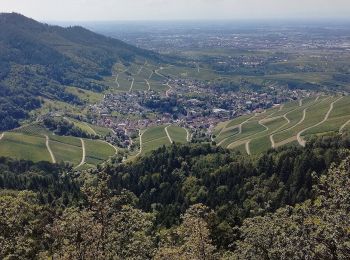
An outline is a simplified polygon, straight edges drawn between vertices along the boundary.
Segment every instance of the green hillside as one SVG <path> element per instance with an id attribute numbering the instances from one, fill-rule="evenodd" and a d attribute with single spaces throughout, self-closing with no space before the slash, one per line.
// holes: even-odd
<path id="1" fill-rule="evenodd" d="M 71 136 L 62 136 L 56 135 L 42 127 L 40 124 L 31 124 L 18 129 L 0 134 L 0 156 L 32 161 L 34 162 L 45 161 L 56 163 L 64 162 L 80 168 L 90 168 L 102 163 L 115 154 L 117 150 L 111 145 L 106 142 L 98 140 L 83 139 Z"/>
<path id="2" fill-rule="evenodd" d="M 139 154 L 145 154 L 151 151 L 153 151 L 163 146 L 167 146 L 173 143 L 186 143 L 188 136 L 187 130 L 181 127 L 173 125 L 162 125 L 148 128 L 142 132 L 140 140 L 141 140 L 141 145 L 140 143 L 141 148 Z"/>
<path id="3" fill-rule="evenodd" d="M 92 93 L 101 92 L 109 88 L 109 84 L 104 78 L 112 75 L 112 68 L 118 62 L 127 64 L 132 63 L 136 60 L 146 60 L 156 63 L 160 62 L 160 56 L 150 51 L 143 50 L 125 43 L 121 41 L 100 35 L 78 26 L 64 28 L 40 23 L 16 13 L 0 13 L 0 118 L 1 124 L 0 131 L 14 128 L 19 126 L 19 120 L 28 118 L 28 112 L 41 106 L 42 99 L 57 100 L 69 103 L 80 104 L 100 99 Z M 91 92 L 79 92 L 76 88 L 86 90 Z M 142 87 L 136 84 L 137 89 Z"/>
<path id="4" fill-rule="evenodd" d="M 273 108 L 262 113 L 252 114 L 239 117 L 230 121 L 221 123 L 215 128 L 214 133 L 215 140 L 218 146 L 243 151 L 249 154 L 258 154 L 271 148 L 275 148 L 286 145 L 297 144 L 302 146 L 306 145 L 308 139 L 314 135 L 322 135 L 348 131 L 350 122 L 350 96 L 319 96 L 319 97 L 304 99 L 305 100 L 291 102 L 281 106 Z"/>

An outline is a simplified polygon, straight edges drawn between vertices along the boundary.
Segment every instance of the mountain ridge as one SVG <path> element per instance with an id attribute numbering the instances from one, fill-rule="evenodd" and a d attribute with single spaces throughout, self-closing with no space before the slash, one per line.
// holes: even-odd
<path id="1" fill-rule="evenodd" d="M 161 56 L 154 52 L 138 48 L 115 39 L 98 34 L 79 26 L 63 27 L 41 23 L 17 13 L 0 13 L 0 116 L 0 120 L 5 123 L 0 126 L 0 131 L 18 127 L 19 121 L 28 117 L 28 112 L 40 107 L 39 96 L 71 103 L 82 103 L 77 97 L 65 91 L 66 86 L 73 86 L 84 89 L 100 92 L 108 88 L 108 84 L 102 78 L 111 74 L 111 70 L 114 64 L 119 61 L 127 63 L 137 60 L 149 60 L 156 63 L 162 60 Z"/>

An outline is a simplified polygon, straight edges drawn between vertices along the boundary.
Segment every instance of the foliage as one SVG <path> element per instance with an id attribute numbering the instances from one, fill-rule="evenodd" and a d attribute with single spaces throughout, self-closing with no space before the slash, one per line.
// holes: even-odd
<path id="1" fill-rule="evenodd" d="M 348 158 L 338 167 L 332 167 L 326 175 L 321 176 L 318 184 L 315 189 L 316 197 L 301 204 L 294 207 L 288 207 L 280 209 L 275 213 L 264 216 L 245 220 L 240 230 L 243 238 L 237 244 L 237 249 L 234 255 L 239 259 L 348 259 L 350 256 L 350 222 L 348 217 L 350 212 L 350 197 L 349 193 L 350 181 L 350 159 Z"/>
<path id="2" fill-rule="evenodd" d="M 347 155 L 346 150 L 350 147 L 347 139 L 324 137 L 311 142 L 306 149 L 294 147 L 287 147 L 271 151 L 256 158 L 252 158 L 208 145 L 178 145 L 174 144 L 169 148 L 164 147 L 143 158 L 131 164 L 124 164 L 104 169 L 111 177 L 111 187 L 117 190 L 127 189 L 133 192 L 139 199 L 138 206 L 144 210 L 156 212 L 156 224 L 160 227 L 171 227 L 179 224 L 179 216 L 185 212 L 191 205 L 202 203 L 214 211 L 216 216 L 210 224 L 211 231 L 215 234 L 214 239 L 215 244 L 219 247 L 228 248 L 235 238 L 235 234 L 232 230 L 234 226 L 240 225 L 244 218 L 264 215 L 286 205 L 292 205 L 302 202 L 311 197 L 314 181 L 311 174 L 316 171 L 319 176 L 325 173 L 332 162 L 338 162 Z"/>
<path id="3" fill-rule="evenodd" d="M 186 115 L 186 111 L 181 103 L 175 98 L 165 98 L 155 97 L 152 99 L 146 100 L 142 105 L 152 110 L 162 114 L 164 113 L 168 113 L 176 117 L 180 115 Z"/>
<path id="4" fill-rule="evenodd" d="M 77 127 L 72 123 L 62 118 L 45 118 L 43 121 L 44 126 L 58 135 L 68 136 L 72 136 L 86 138 L 97 138 L 98 136 L 93 135 L 89 134 L 81 129 L 81 128 Z"/>
<path id="5" fill-rule="evenodd" d="M 0 194 L 0 259 L 32 259 L 36 256 L 44 242 L 44 221 L 47 213 L 41 205 L 40 207 L 35 193 L 27 191 L 23 191 L 16 194 L 12 193 L 4 194 Z"/>
<path id="6" fill-rule="evenodd" d="M 208 225 L 209 216 L 210 216 L 209 208 L 201 204 L 197 204 L 190 207 L 182 217 L 182 224 L 164 238 L 161 245 L 156 254 L 155 259 L 199 259 L 203 260 L 210 259 L 216 259 L 215 250 L 216 250 L 210 238 L 210 231 Z"/>
<path id="7" fill-rule="evenodd" d="M 141 211 L 132 207 L 132 205 L 128 205 L 130 197 L 128 193 L 120 195 L 113 195 L 107 185 L 108 179 L 106 175 L 101 175 L 95 184 L 86 182 L 82 190 L 86 197 L 86 204 L 84 208 L 71 207 L 66 209 L 60 217 L 55 221 L 50 229 L 50 236 L 53 241 L 53 255 L 59 259 L 150 259 L 153 253 L 153 242 L 151 238 L 150 233 L 152 226 L 152 215 Z"/>
<path id="8" fill-rule="evenodd" d="M 51 164 L 47 162 L 34 163 L 27 161 L 19 161 L 12 159 L 0 157 L 0 189 L 22 191 L 29 190 L 38 193 L 38 200 L 40 204 L 59 205 L 68 205 L 70 201 L 76 201 L 80 199 L 80 194 L 79 183 L 70 177 L 64 175 L 64 172 L 69 171 L 71 167 L 64 165 Z"/>
<path id="9" fill-rule="evenodd" d="M 348 219 L 350 208 L 349 190 L 350 184 L 350 163 L 348 138 L 339 137 L 314 139 L 306 148 L 285 148 L 263 154 L 260 158 L 252 158 L 208 145 L 173 145 L 168 148 L 162 148 L 146 157 L 126 165 L 106 165 L 93 172 L 82 172 L 79 177 L 67 167 L 45 163 L 32 163 L 1 158 L 0 171 L 3 185 L 0 194 L 0 258 L 6 259 L 245 259 L 348 259 L 350 255 L 349 237 L 350 223 Z M 344 157 L 349 157 L 338 167 L 330 166 L 341 161 Z M 42 199 L 44 193 L 51 199 L 46 201 Z"/>

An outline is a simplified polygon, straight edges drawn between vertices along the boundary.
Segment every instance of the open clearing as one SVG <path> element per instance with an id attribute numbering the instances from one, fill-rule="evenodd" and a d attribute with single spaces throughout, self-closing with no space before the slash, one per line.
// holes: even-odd
<path id="1" fill-rule="evenodd" d="M 295 144 L 298 139 L 300 145 L 306 145 L 308 138 L 312 135 L 319 135 L 342 132 L 350 130 L 350 97 L 346 96 L 324 96 L 320 97 L 308 98 L 301 101 L 294 101 L 255 115 L 245 115 L 229 121 L 218 124 L 214 131 L 215 140 L 219 146 L 236 150 L 245 151 L 247 153 L 258 154 L 269 149 L 285 145 Z"/>
<path id="2" fill-rule="evenodd" d="M 28 160 L 36 162 L 41 161 L 46 161 L 56 163 L 64 162 L 73 165 L 74 167 L 81 166 L 88 168 L 94 167 L 98 164 L 102 163 L 117 152 L 116 148 L 104 141 L 85 139 L 81 139 L 77 137 L 67 136 L 59 136 L 53 134 L 38 124 L 31 124 L 0 135 L 0 156 L 9 157 L 19 159 Z M 87 127 L 92 127 L 81 123 Z M 83 145 L 86 148 L 84 152 Z"/>
<path id="3" fill-rule="evenodd" d="M 2 139 L 0 143 L 0 156 L 9 157 L 18 159 L 29 160 L 36 162 L 41 161 L 47 161 L 51 162 L 51 158 L 46 146 L 46 140 L 44 136 L 36 136 L 28 135 L 21 133 L 7 132 Z"/>
<path id="4" fill-rule="evenodd" d="M 173 142 L 178 143 L 186 143 L 189 137 L 187 130 L 181 127 L 173 125 L 164 125 L 160 126 L 151 127 L 143 131 L 141 139 L 141 153 L 139 154 L 144 154 L 157 149 L 160 147 L 169 145 Z"/>
<path id="5" fill-rule="evenodd" d="M 183 127 L 173 126 L 172 125 L 168 127 L 167 130 L 169 134 L 169 135 L 173 142 L 178 143 L 186 143 L 187 141 L 187 133 L 186 129 L 182 128 Z"/>

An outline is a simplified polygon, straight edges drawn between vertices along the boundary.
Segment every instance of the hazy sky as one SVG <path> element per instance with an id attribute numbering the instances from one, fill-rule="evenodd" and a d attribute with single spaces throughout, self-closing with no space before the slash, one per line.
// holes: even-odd
<path id="1" fill-rule="evenodd" d="M 39 20 L 52 21 L 56 20 L 65 21 L 132 20 L 159 20 L 194 19 L 204 19 L 208 20 L 217 19 L 271 19 L 275 18 L 279 19 L 300 18 L 345 18 L 350 19 L 350 0 L 0 0 L 0 8 L 1 12 L 18 12 Z"/>

